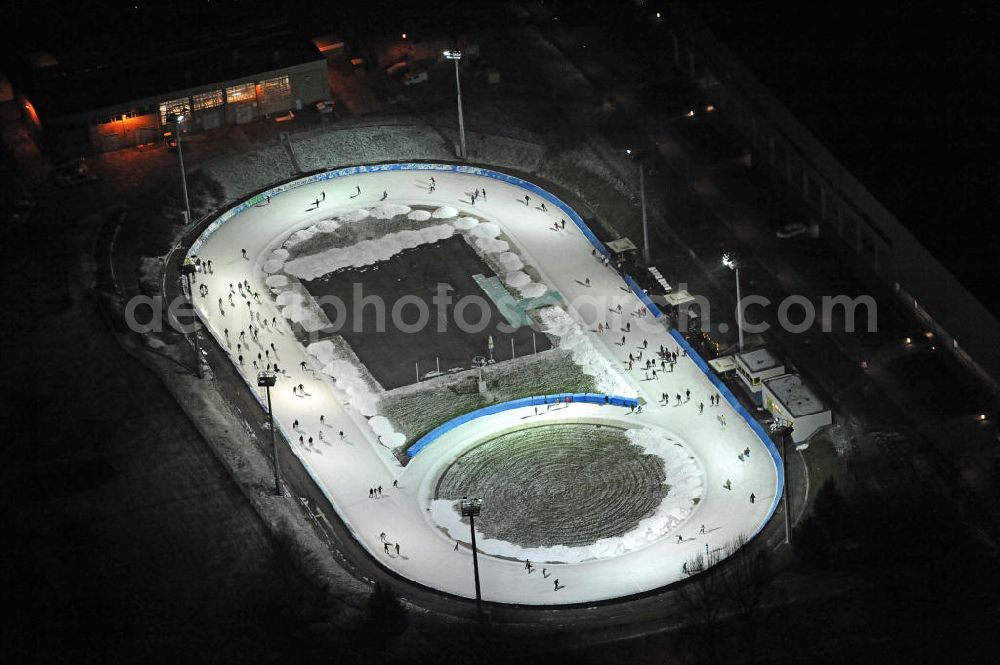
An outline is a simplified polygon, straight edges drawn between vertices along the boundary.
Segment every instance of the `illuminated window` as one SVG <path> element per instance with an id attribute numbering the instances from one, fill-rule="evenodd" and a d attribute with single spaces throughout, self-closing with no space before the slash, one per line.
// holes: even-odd
<path id="1" fill-rule="evenodd" d="M 256 101 L 256 95 L 255 87 L 252 82 L 235 86 L 227 87 L 226 92 L 226 99 L 228 103 L 232 103 L 250 101 Z"/>
<path id="2" fill-rule="evenodd" d="M 262 94 L 268 98 L 275 99 L 282 97 L 289 97 L 291 94 L 290 82 L 288 76 L 283 76 L 277 78 L 266 80 L 261 82 Z"/>
<path id="3" fill-rule="evenodd" d="M 189 101 L 187 97 L 161 102 L 159 106 L 160 118 L 161 124 L 166 124 L 168 121 L 168 116 L 172 114 L 177 115 L 186 112 L 189 107 Z"/>
<path id="4" fill-rule="evenodd" d="M 222 106 L 224 99 L 222 90 L 213 91 L 197 94 L 192 96 L 193 110 L 198 111 L 212 108 Z"/>

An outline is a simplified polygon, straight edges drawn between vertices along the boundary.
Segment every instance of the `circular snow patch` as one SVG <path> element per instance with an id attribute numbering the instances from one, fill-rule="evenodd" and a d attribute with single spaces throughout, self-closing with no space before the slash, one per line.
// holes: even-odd
<path id="1" fill-rule="evenodd" d="M 518 270 L 509 272 L 506 274 L 505 279 L 506 284 L 516 288 L 525 286 L 531 283 L 531 278 L 523 271 Z"/>
<path id="2" fill-rule="evenodd" d="M 431 214 L 430 211 L 424 210 L 412 210 L 407 216 L 408 219 L 415 221 L 425 221 L 431 218 Z"/>
<path id="3" fill-rule="evenodd" d="M 457 220 L 453 223 L 456 228 L 462 230 L 467 230 L 471 229 L 479 224 L 479 220 L 471 217 L 463 216 Z"/>
<path id="4" fill-rule="evenodd" d="M 330 233 L 334 231 L 339 228 L 340 224 L 332 219 L 330 220 L 324 220 L 317 223 L 317 228 L 319 232 L 324 233 Z"/>
<path id="5" fill-rule="evenodd" d="M 519 256 L 513 252 L 507 251 L 498 255 L 497 259 L 504 268 L 509 271 L 519 270 L 524 266 Z"/>
<path id="6" fill-rule="evenodd" d="M 273 273 L 277 272 L 282 269 L 284 262 L 280 260 L 271 259 L 265 262 L 263 268 L 264 272 L 269 273 Z"/>
<path id="7" fill-rule="evenodd" d="M 495 238 L 500 235 L 501 231 L 500 227 L 496 224 L 491 222 L 487 222 L 478 225 L 470 231 L 470 234 L 477 238 Z"/>
<path id="8" fill-rule="evenodd" d="M 357 222 L 369 217 L 369 211 L 365 209 L 357 209 L 359 210 L 348 211 L 340 214 L 337 218 L 340 222 L 346 223 Z"/>
<path id="9" fill-rule="evenodd" d="M 273 288 L 286 286 L 288 283 L 288 277 L 284 275 L 272 275 L 266 278 L 265 283 L 268 287 L 272 287 Z"/>
<path id="10" fill-rule="evenodd" d="M 497 239 L 476 239 L 476 244 L 483 253 L 495 253 L 508 251 L 510 247 L 508 242 Z"/>
<path id="11" fill-rule="evenodd" d="M 272 258 L 279 260 L 286 260 L 290 254 L 288 250 L 283 248 L 278 248 L 280 249 L 275 249 L 272 253 Z"/>
<path id="12" fill-rule="evenodd" d="M 435 210 L 432 215 L 434 218 L 441 219 L 447 219 L 456 217 L 458 215 L 458 211 L 456 208 L 449 206 L 444 206 Z"/>
<path id="13" fill-rule="evenodd" d="M 276 299 L 277 304 L 281 306 L 296 304 L 303 302 L 304 298 L 303 294 L 293 291 L 285 291 L 278 295 Z"/>
<path id="14" fill-rule="evenodd" d="M 390 448 L 395 448 L 401 446 L 405 443 L 406 439 L 405 434 L 398 432 L 392 432 L 380 437 L 381 442 L 386 446 Z"/>
<path id="15" fill-rule="evenodd" d="M 374 218 L 383 220 L 390 219 L 399 215 L 405 215 L 411 211 L 410 207 L 405 205 L 392 203 L 384 203 L 371 209 L 369 214 Z"/>
<path id="16" fill-rule="evenodd" d="M 543 284 L 534 282 L 520 288 L 521 295 L 526 298 L 534 298 L 542 296 L 549 289 Z"/>
<path id="17" fill-rule="evenodd" d="M 394 430 L 389 420 L 383 416 L 373 416 L 368 422 L 369 425 L 374 433 L 380 436 L 386 435 L 392 433 Z"/>

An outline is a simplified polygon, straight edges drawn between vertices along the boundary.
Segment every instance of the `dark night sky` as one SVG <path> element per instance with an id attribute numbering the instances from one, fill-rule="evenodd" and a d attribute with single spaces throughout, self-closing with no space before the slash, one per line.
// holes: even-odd
<path id="1" fill-rule="evenodd" d="M 863 183 L 891 211 L 994 312 L 1000 312 L 992 268 L 1000 242 L 997 221 L 1000 156 L 998 150 L 997 49 L 997 4 L 988 2 L 901 2 L 894 0 L 860 3 L 781 2 L 777 0 L 746 0 L 742 2 L 699 2 L 692 5 L 726 44 Z"/>

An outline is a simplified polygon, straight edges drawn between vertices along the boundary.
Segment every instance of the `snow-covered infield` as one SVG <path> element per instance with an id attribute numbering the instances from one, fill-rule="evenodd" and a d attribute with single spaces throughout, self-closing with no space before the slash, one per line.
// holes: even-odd
<path id="1" fill-rule="evenodd" d="M 276 427 L 353 534 L 376 560 L 406 578 L 447 593 L 474 598 L 470 550 L 453 507 L 431 505 L 436 474 L 469 448 L 528 419 L 613 423 L 629 430 L 634 443 L 664 457 L 667 476 L 690 492 L 669 493 L 661 506 L 630 534 L 569 552 L 530 552 L 508 543 L 487 543 L 479 559 L 485 601 L 539 605 L 578 603 L 617 598 L 656 589 L 684 578 L 681 565 L 708 550 L 717 551 L 739 536 L 753 537 L 764 527 L 778 505 L 784 478 L 774 444 L 676 332 L 667 330 L 654 316 L 634 316 L 643 301 L 593 254 L 607 251 L 572 208 L 536 185 L 499 172 L 463 165 L 406 163 L 353 167 L 323 172 L 280 185 L 220 214 L 192 244 L 187 255 L 213 260 L 214 274 L 196 276 L 210 288 L 207 298 L 196 298 L 196 307 L 208 330 L 231 356 L 253 393 L 263 402 L 252 363 L 264 350 L 278 360 L 283 371 L 272 394 Z M 514 408 L 470 420 L 446 431 L 404 468 L 390 450 L 407 436 L 377 411 L 379 389 L 348 348 L 323 341 L 303 349 L 285 319 L 308 321 L 306 296 L 288 276 L 288 246 L 369 215 L 395 213 L 412 205 L 437 211 L 448 233 L 471 233 L 484 226 L 476 246 L 509 271 L 500 277 L 523 297 L 532 297 L 519 284 L 560 293 L 569 305 L 540 310 L 544 326 L 602 392 L 637 398 L 645 406 L 640 414 L 616 406 L 575 402 L 536 416 L 531 407 Z M 332 252 L 320 261 L 303 261 L 293 270 L 305 279 L 359 261 L 381 261 L 425 238 L 424 232 L 410 232 L 406 237 L 380 240 L 363 252 Z M 651 353 L 660 346 L 685 350 L 674 371 L 649 378 L 640 367 L 627 372 L 628 354 L 642 348 L 645 340 Z M 230 287 L 247 279 L 263 303 L 228 302 Z M 698 463 L 691 468 L 664 451 L 664 441 L 677 442 Z M 278 318 L 277 330 L 260 326 L 259 343 L 246 333 L 257 312 L 265 319 Z M 522 555 L 550 571 L 549 578 L 525 570 Z M 584 321 L 583 314 L 595 308 L 575 305 L 587 299 L 602 305 Z M 473 205 L 468 193 L 478 188 L 488 192 Z M 615 332 L 596 332 L 598 322 L 612 322 Z M 536 277 L 528 283 L 517 273 L 527 266 Z M 689 390 L 692 397 L 677 406 L 673 396 Z M 710 396 L 723 395 L 720 406 L 709 407 Z M 382 487 L 381 498 L 369 498 L 370 488 Z M 565 217 L 566 229 L 553 229 L 553 222 Z M 428 243 L 446 230 L 441 228 L 426 235 Z M 324 199 L 318 209 L 306 211 L 316 199 Z M 306 396 L 292 389 L 302 383 Z M 237 343 L 245 359 L 239 366 Z M 548 213 L 535 206 L 544 200 Z M 631 332 L 619 331 L 628 320 Z"/>

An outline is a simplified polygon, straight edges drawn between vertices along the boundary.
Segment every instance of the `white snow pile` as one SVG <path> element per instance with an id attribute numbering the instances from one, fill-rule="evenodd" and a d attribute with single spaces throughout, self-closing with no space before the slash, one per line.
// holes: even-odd
<path id="1" fill-rule="evenodd" d="M 625 432 L 630 442 L 641 447 L 645 452 L 662 458 L 666 475 L 665 484 L 670 486 L 669 492 L 649 517 L 644 518 L 631 530 L 620 536 L 600 539 L 586 546 L 567 547 L 562 545 L 542 547 L 526 547 L 478 534 L 477 544 L 481 551 L 491 555 L 523 560 L 574 563 L 595 559 L 615 557 L 642 548 L 667 535 L 687 519 L 703 492 L 703 473 L 688 449 L 662 430 L 649 428 L 637 428 Z M 433 521 L 448 532 L 452 538 L 461 538 L 469 528 L 462 522 L 457 501 L 437 499 L 432 501 L 430 514 Z"/>
<path id="2" fill-rule="evenodd" d="M 387 260 L 404 250 L 450 238 L 456 232 L 452 224 L 441 224 L 417 230 L 407 230 L 385 235 L 377 239 L 365 240 L 350 246 L 330 248 L 317 253 L 296 258 L 283 265 L 287 273 L 304 280 L 311 280 L 342 269 L 369 265 Z"/>
<path id="3" fill-rule="evenodd" d="M 583 372 L 594 378 L 597 392 L 630 396 L 634 393 L 619 370 L 594 347 L 582 325 L 576 321 L 559 306 L 550 306 L 538 310 L 543 329 L 559 338 L 558 347 L 571 352 L 574 361 Z"/>
<path id="4" fill-rule="evenodd" d="M 276 301 L 281 308 L 281 316 L 299 324 L 307 331 L 312 332 L 328 327 L 330 323 L 328 319 L 312 298 L 307 298 L 305 294 L 292 290 L 286 290 L 278 295 Z"/>
<path id="5" fill-rule="evenodd" d="M 520 270 L 516 270 L 507 273 L 505 277 L 505 283 L 510 286 L 517 288 L 526 286 L 532 282 L 531 278 L 524 272 Z"/>
<path id="6" fill-rule="evenodd" d="M 470 235 L 477 239 L 490 239 L 498 237 L 502 231 L 496 223 L 490 222 L 486 222 L 477 225 L 470 230 Z"/>
<path id="7" fill-rule="evenodd" d="M 291 234 L 284 243 L 284 247 L 289 248 L 311 239 L 317 234 L 318 230 L 315 224 L 312 226 L 302 229 Z"/>
<path id="8" fill-rule="evenodd" d="M 284 263 L 283 261 L 275 259 L 269 259 L 264 263 L 263 267 L 263 271 L 270 274 L 275 273 L 281 270 Z"/>
<path id="9" fill-rule="evenodd" d="M 500 264 L 508 271 L 516 271 L 521 269 L 524 265 L 519 256 L 513 252 L 508 251 L 502 253 L 497 257 L 496 257 Z"/>
<path id="10" fill-rule="evenodd" d="M 330 233 L 338 229 L 342 225 L 335 220 L 329 219 L 327 220 L 323 220 L 317 223 L 316 226 L 317 230 L 321 233 Z"/>
<path id="11" fill-rule="evenodd" d="M 390 448 L 398 447 L 404 444 L 406 440 L 405 435 L 394 430 L 389 420 L 383 416 L 374 416 L 368 420 L 369 426 L 383 444 Z"/>
<path id="12" fill-rule="evenodd" d="M 460 230 L 467 230 L 471 229 L 479 224 L 479 220 L 468 216 L 462 216 L 457 220 L 453 223 L 456 228 Z"/>
<path id="13" fill-rule="evenodd" d="M 308 344 L 306 351 L 316 358 L 322 367 L 321 372 L 335 379 L 335 387 L 344 393 L 347 401 L 363 415 L 372 416 L 376 414 L 377 397 L 369 385 L 361 376 L 356 366 L 348 360 L 338 355 L 335 345 L 328 340 Z"/>
<path id="14" fill-rule="evenodd" d="M 396 216 L 410 213 L 412 209 L 408 206 L 400 204 L 390 203 L 384 203 L 371 209 L 369 214 L 374 218 L 384 220 L 391 219 Z"/>
<path id="15" fill-rule="evenodd" d="M 433 217 L 437 219 L 448 219 L 456 217 L 459 212 L 456 208 L 449 206 L 444 206 L 435 210 L 432 214 Z"/>
<path id="16" fill-rule="evenodd" d="M 480 238 L 475 241 L 476 246 L 480 249 L 481 252 L 489 254 L 494 253 L 500 253 L 509 251 L 510 247 L 508 242 L 494 238 Z"/>
<path id="17" fill-rule="evenodd" d="M 272 258 L 284 261 L 289 257 L 290 253 L 287 249 L 281 248 L 277 248 L 272 253 Z"/>
<path id="18" fill-rule="evenodd" d="M 430 211 L 422 210 L 412 210 L 407 216 L 408 220 L 419 221 L 425 221 L 431 218 L 431 214 Z"/>
<path id="19" fill-rule="evenodd" d="M 267 277 L 265 281 L 266 286 L 273 288 L 278 288 L 282 287 L 287 286 L 289 281 L 286 275 L 272 275 Z"/>
<path id="20" fill-rule="evenodd" d="M 351 223 L 360 221 L 369 217 L 369 210 L 364 209 L 355 210 L 346 212 L 339 214 L 337 218 L 340 222 L 347 223 Z"/>
<path id="21" fill-rule="evenodd" d="M 549 290 L 546 285 L 536 282 L 532 282 L 520 288 L 519 291 L 522 297 L 527 298 L 536 298 L 541 296 Z"/>

